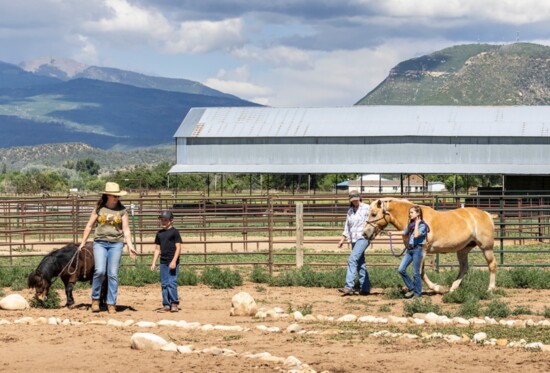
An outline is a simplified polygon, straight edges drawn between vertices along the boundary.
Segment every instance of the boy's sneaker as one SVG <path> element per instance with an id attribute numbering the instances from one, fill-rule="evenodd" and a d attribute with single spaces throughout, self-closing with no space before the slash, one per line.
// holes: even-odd
<path id="1" fill-rule="evenodd" d="M 179 311 L 178 306 L 177 304 L 172 304 L 170 308 L 170 312 L 177 312 Z"/>
<path id="2" fill-rule="evenodd" d="M 162 307 L 157 310 L 157 312 L 162 313 L 166 312 L 170 312 L 171 311 L 171 307 L 167 305 L 166 305 Z"/>

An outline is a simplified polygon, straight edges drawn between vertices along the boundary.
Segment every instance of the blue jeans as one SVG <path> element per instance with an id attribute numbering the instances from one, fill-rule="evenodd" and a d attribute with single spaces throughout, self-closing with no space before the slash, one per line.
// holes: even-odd
<path id="1" fill-rule="evenodd" d="M 118 274 L 120 265 L 120 261 L 122 254 L 123 246 L 123 242 L 98 241 L 93 242 L 93 249 L 95 266 L 92 287 L 92 299 L 100 299 L 101 288 L 104 276 L 107 274 L 108 281 L 107 304 L 110 305 L 116 305 L 118 290 Z"/>
<path id="2" fill-rule="evenodd" d="M 164 264 L 160 263 L 160 273 L 162 292 L 162 304 L 165 306 L 169 306 L 172 304 L 179 304 L 178 295 L 177 284 L 177 280 L 179 269 L 179 263 L 177 263 L 175 269 L 170 269 L 168 264 Z"/>
<path id="3" fill-rule="evenodd" d="M 407 249 L 398 269 L 398 271 L 406 285 L 408 289 L 414 291 L 414 296 L 422 296 L 422 289 L 421 268 L 420 268 L 423 255 L 423 250 L 421 246 L 418 246 L 413 249 Z M 407 272 L 407 267 L 413 262 L 413 276 L 414 282 L 410 277 Z"/>
<path id="4" fill-rule="evenodd" d="M 352 244 L 352 251 L 349 257 L 346 278 L 346 283 L 345 287 L 349 289 L 354 289 L 356 275 L 359 274 L 360 291 L 368 293 L 370 292 L 371 286 L 365 262 L 364 253 L 369 245 L 369 241 L 365 239 L 361 239 Z"/>

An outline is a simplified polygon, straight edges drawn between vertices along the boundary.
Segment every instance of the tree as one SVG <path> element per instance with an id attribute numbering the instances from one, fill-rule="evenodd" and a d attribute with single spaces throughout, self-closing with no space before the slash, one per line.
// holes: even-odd
<path id="1" fill-rule="evenodd" d="M 100 165 L 90 158 L 85 158 L 87 159 L 82 159 L 77 161 L 75 165 L 75 170 L 79 172 L 83 172 L 92 175 L 99 175 Z"/>

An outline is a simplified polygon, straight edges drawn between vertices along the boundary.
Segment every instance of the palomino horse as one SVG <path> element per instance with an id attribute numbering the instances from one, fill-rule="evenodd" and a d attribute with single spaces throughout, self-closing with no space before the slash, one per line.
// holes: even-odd
<path id="1" fill-rule="evenodd" d="M 439 293 L 444 292 L 444 288 L 431 282 L 424 271 L 424 260 L 427 253 L 447 253 L 456 252 L 459 263 L 459 269 L 457 277 L 449 291 L 455 291 L 459 286 L 468 269 L 468 253 L 477 245 L 483 253 L 488 265 L 490 275 L 489 290 L 493 290 L 495 286 L 496 271 L 497 265 L 493 253 L 494 239 L 493 235 L 494 229 L 494 223 L 490 214 L 476 208 L 467 207 L 448 211 L 437 211 L 427 206 L 421 206 L 424 221 L 429 225 L 430 231 L 423 249 L 423 255 L 421 267 L 422 278 L 429 288 Z M 370 214 L 363 233 L 370 241 L 390 223 L 402 233 L 409 222 L 409 209 L 415 205 L 406 199 L 384 198 L 372 202 L 370 208 Z M 404 235 L 403 239 L 406 246 L 406 239 Z"/>
<path id="2" fill-rule="evenodd" d="M 88 242 L 78 253 L 76 244 L 71 243 L 61 248 L 54 250 L 45 256 L 40 263 L 37 268 L 30 273 L 28 279 L 28 288 L 35 288 L 36 292 L 35 297 L 41 302 L 46 302 L 48 292 L 54 280 L 59 277 L 64 283 L 67 300 L 66 306 L 71 309 L 74 305 L 73 289 L 77 281 L 88 281 L 91 283 L 93 279 L 94 269 L 93 244 Z M 103 302 L 106 298 L 107 284 L 105 279 L 102 285 L 101 299 Z"/>

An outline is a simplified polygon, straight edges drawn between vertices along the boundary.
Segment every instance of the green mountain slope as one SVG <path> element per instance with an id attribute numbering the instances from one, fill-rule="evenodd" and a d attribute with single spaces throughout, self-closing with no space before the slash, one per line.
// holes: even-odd
<path id="1" fill-rule="evenodd" d="M 449 48 L 424 56 L 399 63 L 382 83 L 360 100 L 355 105 L 550 105 L 550 47 L 526 43 L 516 43 L 502 46 L 483 44 L 462 45 Z"/>

